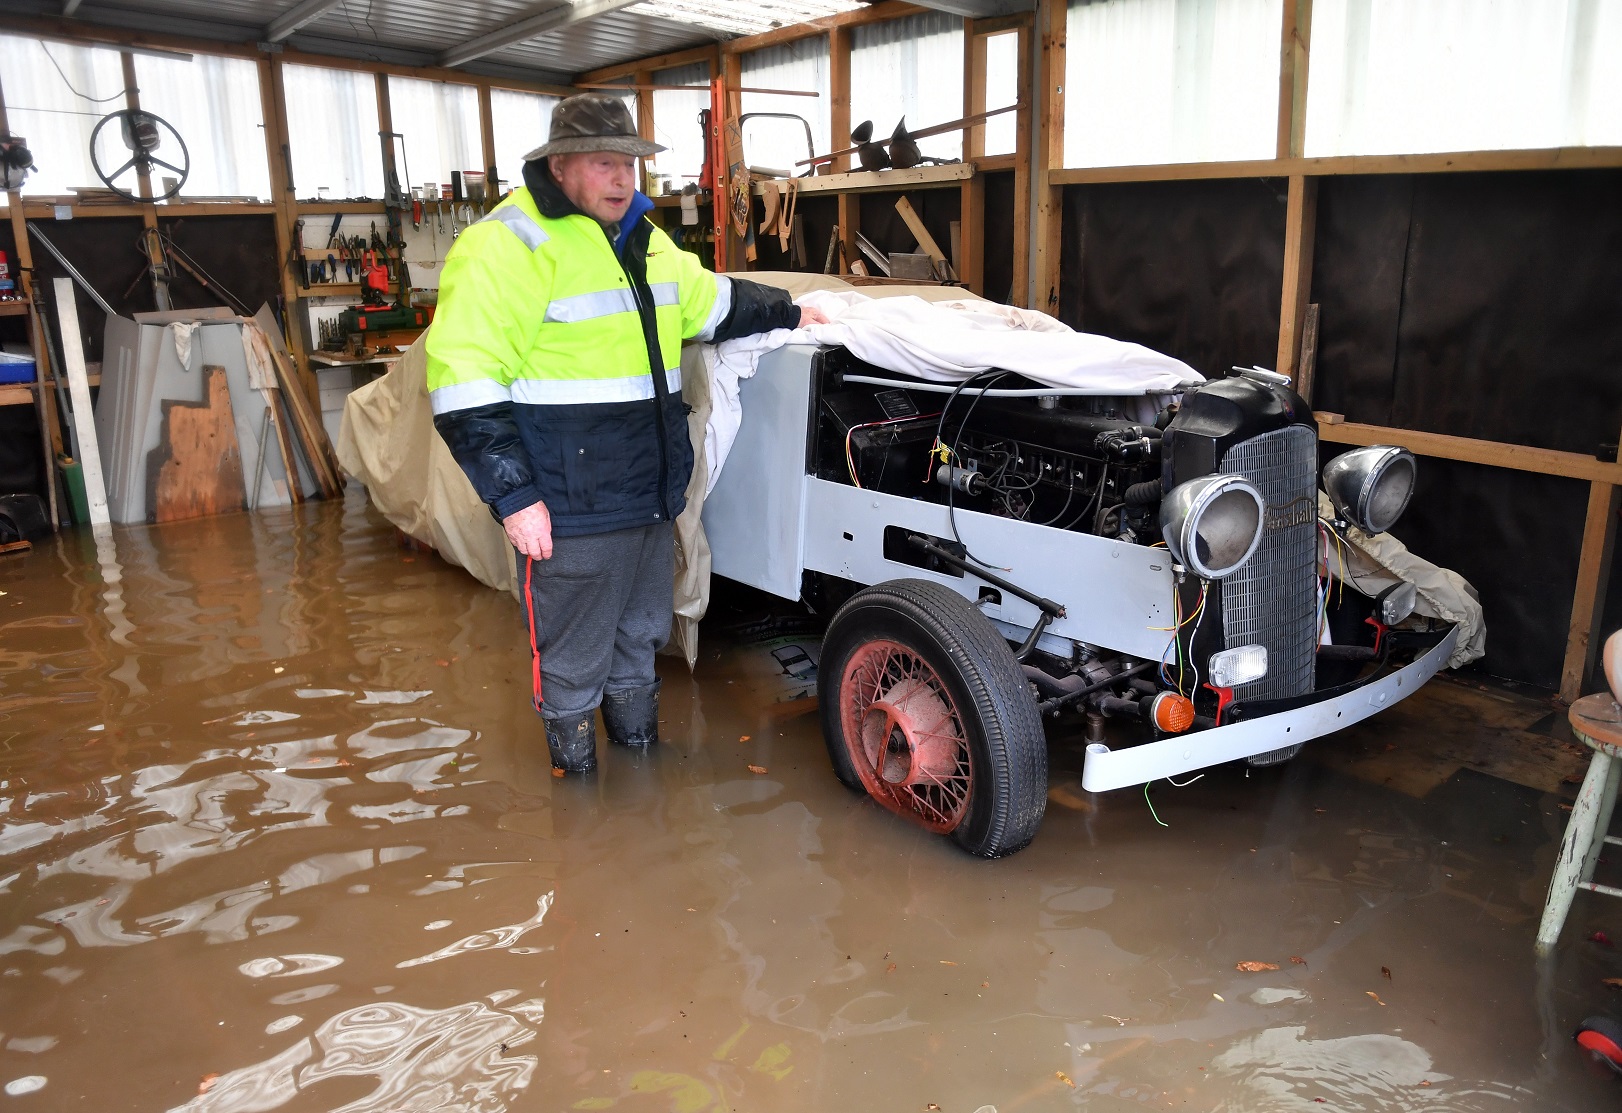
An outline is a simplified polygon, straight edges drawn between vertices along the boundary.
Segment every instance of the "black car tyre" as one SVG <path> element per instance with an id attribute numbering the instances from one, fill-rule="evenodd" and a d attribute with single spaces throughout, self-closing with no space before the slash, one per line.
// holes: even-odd
<path id="1" fill-rule="evenodd" d="M 892 580 L 860 591 L 839 609 L 827 628 L 819 664 L 819 698 L 824 738 L 836 774 L 843 783 L 926 829 L 946 834 L 971 855 L 995 859 L 1027 846 L 1042 821 L 1047 795 L 1047 751 L 1039 714 L 1021 670 L 1003 636 L 975 606 L 952 590 L 928 580 Z"/>

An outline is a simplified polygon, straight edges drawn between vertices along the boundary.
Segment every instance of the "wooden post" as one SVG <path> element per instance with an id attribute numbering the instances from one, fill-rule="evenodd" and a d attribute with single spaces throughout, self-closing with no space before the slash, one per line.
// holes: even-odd
<path id="1" fill-rule="evenodd" d="M 1621 489 L 1612 483 L 1595 481 L 1591 486 L 1559 695 L 1568 705 L 1579 697 L 1594 667 L 1604 632 L 1598 629 L 1605 609 L 1607 589 L 1615 543 Z"/>
<path id="2" fill-rule="evenodd" d="M 483 159 L 486 173 L 484 209 L 492 207 L 499 198 L 495 194 L 495 179 L 497 172 L 493 117 L 492 90 L 490 82 L 480 82 L 477 87 L 478 93 Z M 413 184 L 404 181 L 403 186 L 408 196 L 412 194 Z"/>
<path id="3" fill-rule="evenodd" d="M 1034 85 L 1032 77 L 1034 21 L 1028 15 L 1018 32 L 1017 85 L 1020 107 L 1016 113 L 1012 259 L 1010 301 L 1017 305 L 1029 306 L 1030 247 L 1032 238 L 1031 215 L 1032 187 L 1032 146 Z"/>
<path id="4" fill-rule="evenodd" d="M 1301 344 L 1309 300 L 1313 260 L 1318 179 L 1297 174 L 1289 177 L 1286 216 L 1282 302 L 1276 370 L 1295 379 L 1300 366 Z M 1295 384 L 1297 392 L 1310 403 L 1312 384 L 1309 379 L 1303 378 Z"/>
<path id="5" fill-rule="evenodd" d="M 1276 154 L 1278 158 L 1301 157 L 1303 152 L 1312 7 L 1312 0 L 1283 0 L 1283 21 L 1282 25 Z"/>
<path id="6" fill-rule="evenodd" d="M 133 111 L 140 108 L 137 79 L 133 54 L 124 50 L 120 55 L 125 91 L 126 108 Z M 138 191 L 141 198 L 149 199 L 153 196 L 149 169 L 143 164 L 138 162 L 136 168 L 138 179 Z"/>
<path id="7" fill-rule="evenodd" d="M 20 190 L 7 191 L 8 214 L 13 235 L 17 289 L 28 306 L 30 344 L 36 360 L 36 399 L 44 451 L 44 474 L 53 531 L 60 529 L 61 517 L 57 496 L 58 489 L 56 459 L 62 452 L 61 430 L 51 383 L 60 371 L 49 358 L 46 324 L 33 297 L 34 284 L 33 263 L 23 199 Z M 10 134 L 3 84 L 0 84 L 0 134 Z"/>
<path id="8" fill-rule="evenodd" d="M 978 21 L 968 18 L 964 23 L 964 40 L 965 44 L 963 117 L 968 117 L 987 111 L 986 91 L 987 73 L 987 36 L 976 31 Z M 985 127 L 983 122 L 963 130 L 963 158 L 967 161 L 984 155 Z"/>
<path id="9" fill-rule="evenodd" d="M 645 88 L 635 90 L 636 106 L 636 117 L 640 138 L 654 142 L 655 134 L 654 112 L 652 90 Z M 654 75 L 651 70 L 640 69 L 634 72 L 633 83 L 638 86 L 648 86 L 654 84 Z"/>
<path id="10" fill-rule="evenodd" d="M 290 319 L 297 311 L 299 284 L 287 262 L 295 252 L 294 237 L 297 218 L 296 184 L 291 177 L 291 159 L 286 116 L 282 63 L 279 57 L 270 55 L 261 59 L 258 66 L 265 137 L 272 192 L 273 218 L 278 254 L 278 267 L 285 312 L 289 347 L 295 358 L 295 366 L 302 371 L 300 381 L 308 394 L 315 397 L 313 375 L 309 372 L 302 332 Z"/>
<path id="11" fill-rule="evenodd" d="M 1033 172 L 1035 180 L 1031 245 L 1032 283 L 1028 297 L 1028 306 L 1054 315 L 1058 311 L 1060 274 L 1060 238 L 1062 215 L 1062 188 L 1051 181 L 1051 173 L 1063 167 L 1064 97 L 1067 7 L 1064 0 L 1039 0 L 1036 23 L 1041 35 L 1037 77 L 1038 109 Z"/>
<path id="12" fill-rule="evenodd" d="M 959 279 L 975 294 L 984 294 L 984 224 L 985 190 L 983 177 L 978 174 L 963 181 L 960 190 L 960 215 L 959 230 L 951 261 Z M 963 116 L 968 117 L 986 111 L 986 74 L 987 36 L 978 32 L 978 20 L 966 19 L 964 23 L 964 85 Z M 963 158 L 967 162 L 984 155 L 984 123 L 966 129 L 963 133 Z"/>
<path id="13" fill-rule="evenodd" d="M 852 37 L 849 27 L 837 26 L 829 30 L 830 118 L 830 141 L 836 151 L 850 144 L 851 121 L 851 61 Z M 847 273 L 849 260 L 860 257 L 856 237 L 860 229 L 859 197 L 841 192 L 837 198 L 837 220 L 844 251 L 837 267 L 838 273 Z M 827 168 L 828 173 L 843 173 L 851 170 L 851 155 L 837 157 Z"/>

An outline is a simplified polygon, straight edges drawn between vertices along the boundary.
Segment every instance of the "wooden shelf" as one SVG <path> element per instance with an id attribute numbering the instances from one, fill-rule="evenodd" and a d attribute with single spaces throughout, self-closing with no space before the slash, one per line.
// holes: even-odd
<path id="1" fill-rule="evenodd" d="M 0 301 L 0 317 L 9 316 L 19 316 L 26 315 L 28 311 L 28 303 L 20 300 L 14 301 Z"/>
<path id="2" fill-rule="evenodd" d="M 1320 440 L 1333 443 L 1366 446 L 1394 443 L 1419 455 L 1608 484 L 1622 484 L 1622 463 L 1604 461 L 1577 453 L 1453 436 L 1418 430 L 1401 429 L 1350 422 L 1327 422 L 1320 416 L 1318 426 Z"/>
<path id="3" fill-rule="evenodd" d="M 0 385 L 0 406 L 7 406 L 27 404 L 32 405 L 34 400 L 33 383 L 7 383 Z"/>
<path id="4" fill-rule="evenodd" d="M 380 201 L 300 201 L 296 203 L 297 213 L 302 216 L 314 215 L 361 214 L 383 214 L 386 210 L 384 202 Z"/>
<path id="5" fill-rule="evenodd" d="M 658 195 L 650 198 L 656 208 L 680 208 L 681 195 Z M 710 205 L 712 194 L 708 191 L 701 191 L 698 196 L 698 207 L 706 207 Z"/>
<path id="6" fill-rule="evenodd" d="M 57 206 L 66 206 L 72 211 L 73 219 L 88 219 L 100 217 L 144 217 L 149 210 L 159 219 L 206 216 L 273 215 L 276 209 L 271 203 L 232 201 L 208 202 L 150 202 L 78 203 L 68 200 L 25 198 L 22 206 L 25 219 L 54 220 Z M 9 211 L 9 206 L 0 205 L 0 211 Z"/>
<path id="7" fill-rule="evenodd" d="M 852 193 L 955 187 L 976 175 L 976 168 L 971 162 L 935 166 L 922 166 L 901 170 L 861 171 L 796 179 L 800 194 L 821 192 Z M 761 195 L 765 182 L 781 179 L 766 179 L 752 182 L 752 190 L 756 196 Z"/>

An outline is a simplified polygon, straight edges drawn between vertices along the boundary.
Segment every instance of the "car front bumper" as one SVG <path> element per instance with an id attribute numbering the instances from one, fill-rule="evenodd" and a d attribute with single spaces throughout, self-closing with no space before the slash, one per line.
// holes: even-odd
<path id="1" fill-rule="evenodd" d="M 1457 627 L 1411 664 L 1351 691 L 1311 705 L 1242 722 L 1116 750 L 1100 742 L 1088 745 L 1082 779 L 1084 790 L 1102 791 L 1135 785 L 1281 749 L 1344 729 L 1410 696 L 1441 669 L 1454 650 L 1459 634 Z"/>

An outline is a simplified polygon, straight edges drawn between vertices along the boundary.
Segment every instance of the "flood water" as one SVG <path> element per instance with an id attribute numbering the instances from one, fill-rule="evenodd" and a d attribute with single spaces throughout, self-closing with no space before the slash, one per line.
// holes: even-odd
<path id="1" fill-rule="evenodd" d="M 850 794 L 832 777 L 814 716 L 783 687 L 794 661 L 709 625 L 697 673 L 664 659 L 664 745 L 645 755 L 604 747 L 598 776 L 554 780 L 528 696 L 527 645 L 514 603 L 429 554 L 404 551 L 354 488 L 344 502 L 114 532 L 110 543 L 72 532 L 0 565 L 0 1110 L 538 1110 L 709 1111 L 1382 1110 L 1600 1110 L 1622 1093 L 1578 1058 L 1570 1037 L 1578 1020 L 1622 1003 L 1600 980 L 1622 974 L 1622 955 L 1583 938 L 1599 927 L 1622 939 L 1622 902 L 1580 894 L 1558 954 L 1540 965 L 1531 944 L 1564 816 L 1553 798 L 1480 775 L 1456 775 L 1422 801 L 1346 777 L 1307 757 L 1271 771 L 1219 770 L 1184 788 L 1133 790 L 1091 797 L 1079 788 L 1080 744 L 1057 744 L 1048 819 L 1031 848 L 999 863 L 974 860 Z"/>

